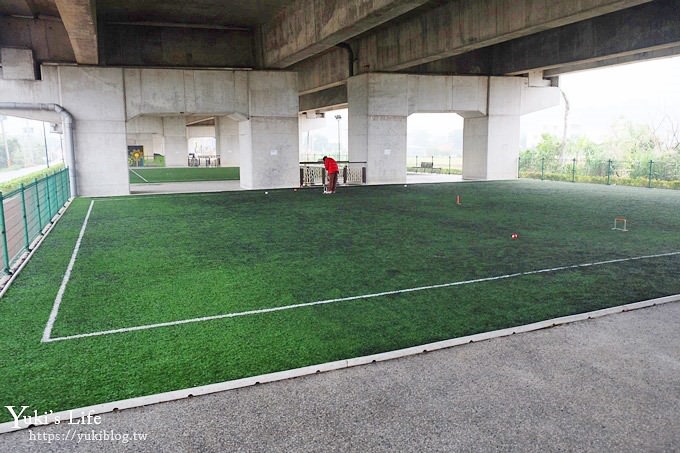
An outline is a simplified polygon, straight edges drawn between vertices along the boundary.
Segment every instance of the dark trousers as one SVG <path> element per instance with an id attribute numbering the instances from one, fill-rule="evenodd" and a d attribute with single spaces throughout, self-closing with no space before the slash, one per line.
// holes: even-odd
<path id="1" fill-rule="evenodd" d="M 338 172 L 334 172 L 336 173 L 329 173 L 328 178 L 328 184 L 327 191 L 332 193 L 335 192 L 337 183 L 338 176 Z"/>

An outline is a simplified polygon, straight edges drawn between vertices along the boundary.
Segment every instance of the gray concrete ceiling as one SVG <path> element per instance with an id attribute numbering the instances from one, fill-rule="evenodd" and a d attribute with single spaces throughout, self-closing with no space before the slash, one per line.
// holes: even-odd
<path id="1" fill-rule="evenodd" d="M 13 15 L 26 17 L 30 16 L 34 17 L 39 16 L 51 16 L 55 17 L 59 15 L 55 2 L 55 0 L 2 0 L 0 3 L 0 14 L 5 15 Z"/>
<path id="2" fill-rule="evenodd" d="M 97 0 L 97 15 L 100 21 L 107 22 L 144 22 L 215 25 L 222 26 L 253 27 L 269 21 L 284 7 L 292 2 L 292 0 L 189 0 Z"/>

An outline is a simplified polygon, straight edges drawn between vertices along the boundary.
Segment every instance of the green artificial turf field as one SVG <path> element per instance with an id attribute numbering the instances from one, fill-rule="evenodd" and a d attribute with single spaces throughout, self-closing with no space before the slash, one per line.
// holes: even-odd
<path id="1" fill-rule="evenodd" d="M 335 196 L 323 196 L 319 190 L 280 190 L 158 196 L 75 200 L 0 302 L 0 405 L 28 405 L 39 411 L 57 411 L 387 351 L 627 303 L 680 293 L 680 193 L 673 191 L 532 181 L 340 188 Z M 88 222 L 47 343 L 41 341 L 89 208 Z M 610 263 L 517 276 L 509 274 L 619 259 Z M 616 216 L 626 216 L 628 232 L 611 230 Z M 430 286 L 498 276 L 507 277 L 436 288 Z M 266 309 L 330 300 L 334 302 L 275 311 Z M 384 292 L 389 294 L 345 300 L 334 300 Z M 627 258 L 672 253 L 665 256 L 633 260 Z M 0 421 L 12 420 L 8 412 L 2 411 Z"/>
<path id="2" fill-rule="evenodd" d="M 168 182 L 185 182 L 206 181 L 235 180 L 239 179 L 239 167 L 191 167 L 189 168 L 153 168 L 143 169 L 137 168 L 129 170 L 130 184 L 163 183 Z"/>

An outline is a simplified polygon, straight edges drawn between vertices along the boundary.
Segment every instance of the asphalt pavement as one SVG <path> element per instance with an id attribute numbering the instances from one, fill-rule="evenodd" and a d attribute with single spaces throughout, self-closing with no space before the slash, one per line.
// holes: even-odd
<path id="1" fill-rule="evenodd" d="M 481 342 L 395 360 L 102 415 L 99 425 L 52 425 L 0 435 L 0 452 L 78 451 L 207 452 L 240 451 L 285 452 L 502 451 L 541 452 L 559 451 L 628 452 L 680 452 L 680 301 L 658 306 Z"/>

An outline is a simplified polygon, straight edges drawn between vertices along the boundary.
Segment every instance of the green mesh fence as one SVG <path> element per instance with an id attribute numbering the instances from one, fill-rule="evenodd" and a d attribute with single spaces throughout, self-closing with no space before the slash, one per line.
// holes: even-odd
<path id="1" fill-rule="evenodd" d="M 436 156 L 432 155 L 428 156 L 407 156 L 407 171 L 417 173 L 436 173 L 462 175 L 462 156 L 455 156 L 451 155 L 445 156 Z"/>
<path id="2" fill-rule="evenodd" d="M 530 159 L 526 158 L 519 161 L 519 177 L 546 180 L 594 183 L 614 185 L 623 185 L 656 188 L 680 189 L 680 160 L 668 161 L 637 161 L 576 159 L 566 160 L 539 158 L 541 159 Z"/>
<path id="3" fill-rule="evenodd" d="M 0 193 L 0 246 L 2 263 L 0 273 L 0 277 L 5 277 L 11 274 L 12 270 L 24 254 L 30 251 L 34 243 L 70 197 L 69 175 L 68 168 L 32 182 L 6 194 Z"/>

